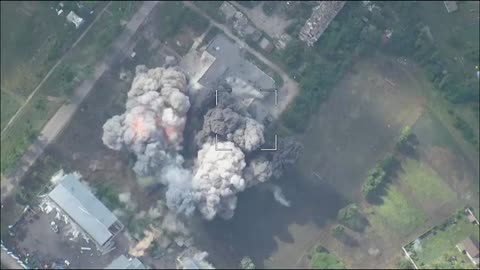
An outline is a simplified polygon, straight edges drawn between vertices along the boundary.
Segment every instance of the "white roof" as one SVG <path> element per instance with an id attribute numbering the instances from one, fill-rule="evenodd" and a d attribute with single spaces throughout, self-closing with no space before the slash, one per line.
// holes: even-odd
<path id="1" fill-rule="evenodd" d="M 54 202 L 97 243 L 102 246 L 104 244 L 114 235 L 107 229 L 118 221 L 117 217 L 108 209 L 80 182 L 78 177 L 74 174 L 66 174 L 59 184 L 48 194 L 49 198 Z"/>
<path id="2" fill-rule="evenodd" d="M 121 255 L 115 259 L 105 268 L 103 269 L 146 269 L 146 267 L 136 258 L 132 258 L 128 259 L 125 255 Z"/>

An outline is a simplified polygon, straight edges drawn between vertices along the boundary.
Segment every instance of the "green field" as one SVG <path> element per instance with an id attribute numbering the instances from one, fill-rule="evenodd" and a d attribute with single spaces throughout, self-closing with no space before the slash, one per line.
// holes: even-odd
<path id="1" fill-rule="evenodd" d="M 6 125 L 8 121 L 15 113 L 19 107 L 21 103 L 21 101 L 18 97 L 14 96 L 14 95 L 2 90 L 1 93 L 1 108 L 0 106 L 1 111 L 0 116 L 1 114 L 1 130 Z"/>
<path id="2" fill-rule="evenodd" d="M 413 244 L 410 244 L 405 247 L 407 251 L 413 253 L 412 257 L 419 268 L 434 268 L 434 267 L 463 269 L 466 268 L 474 268 L 471 262 L 466 256 L 459 252 L 455 246 L 468 237 L 471 236 L 479 241 L 479 229 L 478 225 L 469 223 L 464 214 L 459 214 L 460 218 L 452 218 L 446 221 L 443 225 L 437 226 L 420 239 L 418 247 Z M 457 263 L 450 264 L 447 259 L 453 256 L 457 257 Z M 457 223 L 453 223 L 455 220 Z"/>
<path id="3" fill-rule="evenodd" d="M 96 62 L 109 50 L 109 46 L 122 30 L 121 23 L 129 18 L 141 4 L 141 2 L 116 2 L 105 12 L 77 46 L 66 55 L 61 65 L 55 69 L 51 75 L 1 138 L 1 172 L 4 173 L 11 169 L 30 144 L 36 137 L 46 123 L 62 105 L 62 102 L 49 101 L 47 98 L 50 96 L 62 99 L 69 96 L 80 82 L 92 73 Z"/>
<path id="4" fill-rule="evenodd" d="M 75 27 L 71 24 L 66 24 L 64 16 L 57 16 L 55 11 L 49 8 L 55 4 L 51 2 L 19 2 L 1 1 L 1 87 L 15 93 L 19 96 L 24 98 L 28 96 L 53 64 L 61 56 L 55 52 L 61 45 L 74 37 Z"/>
<path id="5" fill-rule="evenodd" d="M 432 168 L 422 162 L 408 158 L 403 164 L 404 173 L 400 174 L 400 181 L 407 186 L 414 200 L 422 206 L 429 204 L 441 205 L 455 199 L 456 193 L 452 190 L 448 184 L 444 182 Z"/>
<path id="6" fill-rule="evenodd" d="M 386 190 L 386 194 L 382 196 L 383 202 L 381 205 L 373 206 L 373 213 L 370 213 L 370 221 L 373 227 L 379 230 L 382 234 L 386 235 L 394 233 L 402 237 L 408 236 L 409 235 L 423 226 L 427 222 L 428 218 L 426 213 L 415 205 L 394 185 L 390 185 Z"/>
<path id="7" fill-rule="evenodd" d="M 40 82 L 50 69 L 62 56 L 82 33 L 84 28 L 90 23 L 93 17 L 84 10 L 80 11 L 75 2 L 65 3 L 64 12 L 59 17 L 53 7 L 59 7 L 57 2 L 51 1 L 39 2 L 15 1 L 1 1 L 1 78 L 0 82 L 2 90 L 1 95 L 2 100 L 14 98 L 16 102 L 9 103 L 7 108 L 2 110 L 2 130 L 13 114 L 12 111 L 16 111 Z M 65 16 L 70 9 L 85 18 L 85 22 L 81 29 L 76 29 L 72 24 L 67 22 Z M 95 14 L 105 6 L 106 2 L 91 1 L 84 4 Z"/>

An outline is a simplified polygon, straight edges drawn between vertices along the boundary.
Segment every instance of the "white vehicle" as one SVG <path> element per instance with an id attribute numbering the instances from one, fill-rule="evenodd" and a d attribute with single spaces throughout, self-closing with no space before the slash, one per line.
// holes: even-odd
<path id="1" fill-rule="evenodd" d="M 55 221 L 52 221 L 50 224 L 51 228 L 55 233 L 59 233 L 59 229 L 57 223 L 56 225 Z"/>

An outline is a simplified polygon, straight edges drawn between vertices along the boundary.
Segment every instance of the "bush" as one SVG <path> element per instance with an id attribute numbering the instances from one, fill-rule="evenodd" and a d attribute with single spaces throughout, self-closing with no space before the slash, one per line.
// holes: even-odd
<path id="1" fill-rule="evenodd" d="M 370 171 L 366 181 L 362 187 L 362 191 L 365 197 L 370 196 L 373 192 L 377 191 L 380 186 L 384 183 L 387 178 L 387 171 L 389 171 L 396 159 L 391 155 L 390 155 L 378 162 L 376 166 Z"/>
<path id="2" fill-rule="evenodd" d="M 332 230 L 332 236 L 338 239 L 342 238 L 345 234 L 345 228 L 343 226 L 339 225 L 335 226 Z"/>
<path id="3" fill-rule="evenodd" d="M 366 227 L 368 222 L 365 218 L 360 212 L 355 204 L 350 204 L 339 211 L 337 217 L 339 221 L 340 222 L 347 227 L 355 231 L 360 231 L 358 232 L 364 231 L 365 227 Z"/>

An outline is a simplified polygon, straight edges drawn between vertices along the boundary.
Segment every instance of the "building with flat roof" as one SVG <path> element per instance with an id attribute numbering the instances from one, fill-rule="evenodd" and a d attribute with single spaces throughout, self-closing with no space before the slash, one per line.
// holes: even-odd
<path id="1" fill-rule="evenodd" d="M 128 258 L 124 255 L 121 255 L 115 259 L 106 267 L 103 269 L 149 269 L 137 258 Z"/>
<path id="2" fill-rule="evenodd" d="M 201 77 L 198 82 L 205 87 L 212 89 L 214 89 L 219 81 L 223 80 L 228 77 L 237 77 L 259 89 L 273 89 L 275 86 L 275 81 L 263 71 L 246 59 L 242 52 L 240 47 L 233 41 L 221 34 L 219 34 L 213 39 L 207 47 L 204 53 L 209 55 L 214 60 L 205 72 Z"/>
<path id="3" fill-rule="evenodd" d="M 85 185 L 80 182 L 78 174 L 66 174 L 48 195 L 48 199 L 65 214 L 91 239 L 101 248 L 110 244 L 110 240 L 114 238 L 124 227 L 113 213 L 101 202 L 97 199 Z"/>

